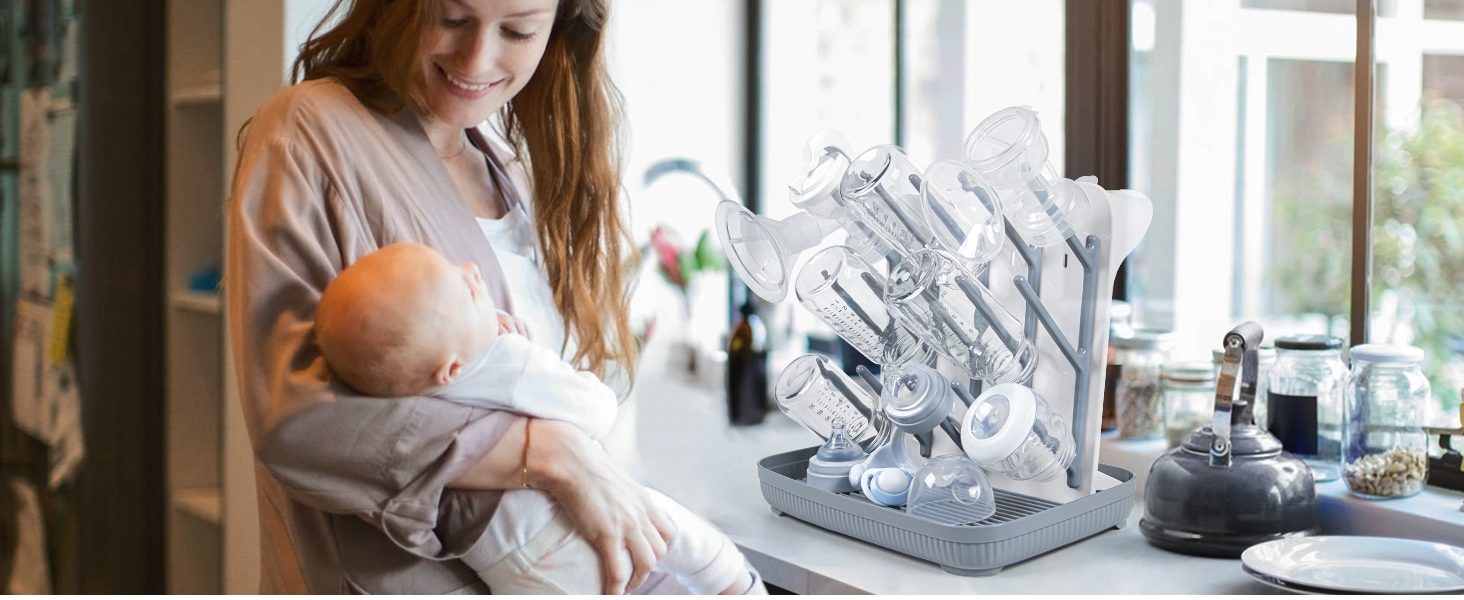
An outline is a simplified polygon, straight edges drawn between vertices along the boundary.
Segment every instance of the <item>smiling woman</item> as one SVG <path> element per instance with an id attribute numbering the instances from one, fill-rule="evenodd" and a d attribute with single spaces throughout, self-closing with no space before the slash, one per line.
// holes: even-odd
<path id="1" fill-rule="evenodd" d="M 228 314 L 240 394 L 259 466 L 263 592 L 433 593 L 486 590 L 471 559 L 504 549 L 484 532 L 505 488 L 532 487 L 545 491 L 599 557 L 574 563 L 587 578 L 602 577 L 604 593 L 640 587 L 677 529 L 663 510 L 579 428 L 559 420 L 532 419 L 426 396 L 388 399 L 366 397 L 330 375 L 312 330 L 321 292 L 341 270 L 381 247 L 407 241 L 433 248 L 454 264 L 476 264 L 495 305 L 530 321 L 539 343 L 579 368 L 625 383 L 636 353 L 627 323 L 618 159 L 614 142 L 619 96 L 605 75 L 602 52 L 608 14 L 605 0 L 339 0 L 301 49 L 292 85 L 264 103 L 245 130 L 232 192 L 227 267 Z M 479 128 L 495 116 L 508 147 L 490 143 Z"/>

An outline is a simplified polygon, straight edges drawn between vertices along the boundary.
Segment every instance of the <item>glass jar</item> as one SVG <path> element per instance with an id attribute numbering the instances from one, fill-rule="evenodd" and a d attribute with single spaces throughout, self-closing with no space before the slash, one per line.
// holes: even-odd
<path id="1" fill-rule="evenodd" d="M 1352 367 L 1344 386 L 1344 480 L 1353 495 L 1371 499 L 1399 498 L 1414 495 L 1423 489 L 1427 476 L 1427 437 L 1422 428 L 1425 404 L 1430 398 L 1430 385 L 1420 368 L 1425 353 L 1417 347 L 1366 344 L 1354 347 L 1351 352 Z"/>
<path id="2" fill-rule="evenodd" d="M 946 252 L 926 249 L 909 256 L 890 273 L 884 299 L 896 309 L 922 340 L 965 369 L 971 379 L 979 379 L 991 384 L 1022 381 L 1032 373 L 1038 359 L 1034 345 L 1023 336 L 1023 327 L 975 276 L 958 267 Z"/>
<path id="3" fill-rule="evenodd" d="M 1263 429 L 1268 428 L 1268 403 L 1270 374 L 1277 360 L 1277 350 L 1273 347 L 1263 347 L 1258 350 L 1258 370 L 1252 415 L 1254 424 Z M 1218 375 L 1225 353 L 1224 349 L 1213 349 L 1212 354 L 1213 367 Z M 1239 391 L 1240 380 L 1238 374 L 1236 386 Z"/>
<path id="4" fill-rule="evenodd" d="M 1156 439 L 1164 436 L 1163 410 L 1160 377 L 1161 365 L 1166 362 L 1173 345 L 1171 332 L 1148 329 L 1137 329 L 1129 336 L 1110 340 L 1110 345 L 1114 350 L 1114 359 L 1119 368 L 1119 377 L 1115 391 L 1120 437 L 1127 439 Z"/>
<path id="5" fill-rule="evenodd" d="M 832 433 L 834 420 L 842 420 L 846 425 L 845 435 L 865 451 L 870 452 L 888 443 L 893 436 L 894 428 L 881 410 L 878 397 L 856 384 L 826 357 L 814 353 L 798 357 L 784 369 L 775 385 L 775 397 L 779 407 L 784 413 L 826 441 Z"/>
<path id="6" fill-rule="evenodd" d="M 795 282 L 796 295 L 801 304 L 831 327 L 838 335 L 870 360 L 886 368 L 896 368 L 903 364 L 891 364 L 890 360 L 927 362 L 932 353 L 909 328 L 896 319 L 883 300 L 885 279 L 853 250 L 844 246 L 833 246 L 816 253 L 803 267 Z"/>
<path id="7" fill-rule="evenodd" d="M 1342 458 L 1343 387 L 1349 371 L 1340 357 L 1344 339 L 1323 335 L 1283 336 L 1276 340 L 1277 360 L 1268 377 L 1268 430 L 1282 442 L 1283 448 L 1307 462 L 1317 482 L 1333 481 L 1341 476 Z"/>
<path id="8" fill-rule="evenodd" d="M 1217 375 L 1211 364 L 1201 361 L 1191 362 L 1168 363 L 1161 367 L 1161 383 L 1166 437 L 1170 448 L 1178 447 L 1191 430 L 1211 423 L 1213 419 Z"/>

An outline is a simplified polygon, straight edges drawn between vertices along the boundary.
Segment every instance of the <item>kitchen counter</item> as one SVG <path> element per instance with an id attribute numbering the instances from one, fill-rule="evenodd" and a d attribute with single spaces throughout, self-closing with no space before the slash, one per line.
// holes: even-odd
<path id="1" fill-rule="evenodd" d="M 1082 541 L 1010 566 L 993 577 L 975 578 L 947 574 L 938 565 L 819 528 L 791 517 L 775 515 L 762 497 L 756 471 L 756 461 L 773 454 L 814 445 L 818 438 L 775 410 L 762 425 L 734 428 L 727 424 L 718 382 L 696 382 L 682 376 L 644 368 L 634 397 L 640 472 L 653 487 L 678 500 L 728 534 L 743 550 L 769 583 L 796 593 L 957 594 L 1101 593 L 1108 594 L 1153 593 L 1221 594 L 1273 592 L 1243 573 L 1239 560 L 1190 557 L 1149 546 L 1137 529 L 1143 506 L 1137 504 L 1123 529 L 1109 530 Z M 665 351 L 652 344 L 642 365 L 665 364 L 657 354 Z"/>

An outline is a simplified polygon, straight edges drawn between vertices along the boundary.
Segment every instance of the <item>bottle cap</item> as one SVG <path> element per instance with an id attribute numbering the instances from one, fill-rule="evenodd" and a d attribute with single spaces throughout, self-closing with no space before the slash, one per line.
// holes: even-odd
<path id="1" fill-rule="evenodd" d="M 940 424 L 950 412 L 954 396 L 945 377 L 930 367 L 923 364 L 913 364 L 904 369 L 884 385 L 882 396 L 884 413 L 897 428 L 908 433 L 921 434 L 932 430 Z"/>
<path id="2" fill-rule="evenodd" d="M 1291 335 L 1278 338 L 1275 343 L 1276 348 L 1290 350 L 1339 350 L 1345 345 L 1345 341 L 1340 337 L 1313 334 L 1309 335 Z"/>
<path id="3" fill-rule="evenodd" d="M 1006 383 L 990 387 L 968 408 L 961 427 L 962 446 L 968 457 L 977 463 L 995 463 L 1005 459 L 1018 449 L 1031 431 L 1036 420 L 1036 396 L 1029 387 L 1016 383 Z"/>
<path id="4" fill-rule="evenodd" d="M 1352 348 L 1350 354 L 1352 360 L 1372 363 L 1395 364 L 1418 363 L 1424 360 L 1425 354 L 1422 349 L 1411 346 L 1376 344 L 1363 344 Z"/>

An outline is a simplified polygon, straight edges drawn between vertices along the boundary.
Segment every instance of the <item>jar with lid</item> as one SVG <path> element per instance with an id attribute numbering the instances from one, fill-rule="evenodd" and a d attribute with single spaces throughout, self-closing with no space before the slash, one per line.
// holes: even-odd
<path id="1" fill-rule="evenodd" d="M 1270 373 L 1268 391 L 1268 430 L 1281 441 L 1285 450 L 1301 458 L 1308 464 L 1316 481 L 1321 482 L 1336 480 L 1341 476 L 1342 459 L 1343 386 L 1349 372 L 1341 358 L 1342 338 L 1320 335 L 1282 336 L 1276 341 L 1277 361 Z"/>
<path id="2" fill-rule="evenodd" d="M 1217 374 L 1210 363 L 1202 361 L 1167 363 L 1161 367 L 1161 386 L 1163 399 L 1165 430 L 1169 448 L 1178 447 L 1191 430 L 1211 423 L 1213 419 Z"/>
<path id="3" fill-rule="evenodd" d="M 1277 361 L 1278 353 L 1275 347 L 1263 347 L 1258 349 L 1258 362 L 1257 379 L 1254 404 L 1252 412 L 1255 425 L 1263 429 L 1268 428 L 1268 414 L 1269 378 L 1273 368 Z M 1213 369 L 1217 372 L 1217 376 L 1225 354 L 1224 349 L 1213 349 L 1212 354 Z"/>
<path id="4" fill-rule="evenodd" d="M 1115 389 L 1116 407 L 1118 412 L 1120 437 L 1127 439 L 1156 439 L 1164 436 L 1163 408 L 1160 381 L 1161 365 L 1166 362 L 1173 345 L 1172 332 L 1149 329 L 1137 329 L 1129 336 L 1110 340 L 1110 345 L 1114 350 L 1114 359 L 1119 367 L 1118 383 Z"/>
<path id="5" fill-rule="evenodd" d="M 1427 478 L 1427 437 L 1422 428 L 1424 408 L 1430 397 L 1430 384 L 1421 371 L 1424 352 L 1416 347 L 1373 344 L 1355 346 L 1351 351 L 1352 367 L 1344 386 L 1344 409 L 1346 417 L 1343 432 L 1344 479 L 1351 493 L 1364 498 L 1379 499 L 1408 497 L 1421 491 Z"/>

